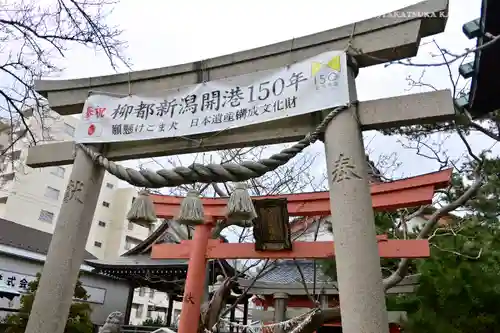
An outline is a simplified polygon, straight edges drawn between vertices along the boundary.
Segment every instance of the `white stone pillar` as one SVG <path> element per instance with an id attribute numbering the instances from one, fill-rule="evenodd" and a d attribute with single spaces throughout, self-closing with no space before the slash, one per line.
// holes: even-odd
<path id="1" fill-rule="evenodd" d="M 286 305 L 288 297 L 288 294 L 279 292 L 281 293 L 277 293 L 273 294 L 274 302 L 274 323 L 282 322 L 286 320 L 286 317 L 287 305 Z M 284 330 L 281 328 L 276 328 L 273 332 L 280 333 L 284 333 Z"/>
<path id="2" fill-rule="evenodd" d="M 330 194 L 330 201 L 332 216 L 332 223 L 335 246 L 336 266 L 338 279 L 342 326 L 343 333 L 386 333 L 388 329 L 388 324 L 382 280 L 370 190 L 367 177 L 366 159 L 361 130 L 357 121 L 356 106 L 342 112 L 334 119 L 330 123 L 325 132 L 325 144 Z M 352 102 L 357 101 L 354 71 L 349 67 L 349 86 Z"/>
<path id="3" fill-rule="evenodd" d="M 96 167 L 92 161 L 81 149 L 77 149 L 72 171 L 57 220 L 54 232 L 42 273 L 40 282 L 33 305 L 25 333 L 63 333 L 65 328 L 79 271 L 84 258 L 85 249 L 104 175 L 104 168 Z"/>
<path id="4" fill-rule="evenodd" d="M 328 295 L 324 294 L 320 294 L 319 298 L 320 306 L 323 309 L 327 309 L 329 306 L 329 300 Z"/>

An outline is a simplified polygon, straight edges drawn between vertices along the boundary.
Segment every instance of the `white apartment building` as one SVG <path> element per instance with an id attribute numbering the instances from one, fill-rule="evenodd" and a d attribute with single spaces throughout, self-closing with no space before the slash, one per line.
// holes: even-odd
<path id="1" fill-rule="evenodd" d="M 147 318 L 154 319 L 160 317 L 165 323 L 168 310 L 168 297 L 165 293 L 156 291 L 145 287 L 135 289 L 129 325 L 141 325 Z M 174 301 L 173 305 L 172 322 L 173 325 L 177 325 L 182 306 L 181 302 Z"/>
<path id="2" fill-rule="evenodd" d="M 31 132 L 15 142 L 19 134 L 23 132 L 22 125 L 14 125 L 13 131 L 10 130 L 11 126 L 6 124 L 0 128 L 0 151 L 4 151 L 9 146 L 8 152 L 0 158 L 0 217 L 20 224 L 46 232 L 52 233 L 54 229 L 66 187 L 71 173 L 72 165 L 32 169 L 26 166 L 27 149 L 32 141 L 32 135 L 38 140 L 37 144 L 43 144 L 49 142 L 71 140 L 78 120 L 75 116 L 63 117 L 53 113 L 42 116 L 37 114 L 25 117 Z M 106 172 L 87 245 L 87 251 L 99 258 L 109 258 L 116 257 L 124 251 L 147 237 L 149 233 L 149 229 L 136 225 L 129 225 L 125 217 L 133 199 L 138 194 L 134 188 L 118 188 L 119 180 Z"/>
<path id="3" fill-rule="evenodd" d="M 19 139 L 25 128 L 20 120 L 11 124 L 11 120 L 0 122 L 0 152 L 7 151 L 0 158 L 0 218 L 49 233 L 53 233 L 64 194 L 71 173 L 72 165 L 34 169 L 26 166 L 27 148 L 33 143 L 32 134 L 36 139 L 38 144 L 57 141 L 68 141 L 72 139 L 78 119 L 72 116 L 62 117 L 52 111 L 43 115 L 26 113 L 25 120 L 31 131 Z M 88 252 L 100 259 L 111 259 L 116 258 L 139 243 L 149 235 L 150 229 L 126 221 L 126 215 L 137 192 L 134 187 L 120 187 L 120 180 L 106 172 L 104 179 L 86 248 Z M 135 291 L 134 307 L 144 309 L 132 314 L 132 324 L 140 324 L 149 316 L 154 318 L 158 314 L 147 310 L 153 308 L 159 313 L 168 301 L 166 294 L 147 290 L 140 288 Z M 180 308 L 180 304 L 175 306 Z"/>

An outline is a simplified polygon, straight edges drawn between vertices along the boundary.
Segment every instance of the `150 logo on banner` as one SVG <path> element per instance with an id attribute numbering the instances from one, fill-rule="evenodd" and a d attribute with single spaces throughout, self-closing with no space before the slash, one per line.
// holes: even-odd
<path id="1" fill-rule="evenodd" d="M 328 87 L 334 87 L 338 85 L 338 81 L 341 70 L 341 56 L 333 56 L 329 61 L 325 63 L 321 62 L 312 62 L 311 67 L 311 74 L 314 79 L 314 82 L 316 86 L 316 89 L 324 89 Z"/>

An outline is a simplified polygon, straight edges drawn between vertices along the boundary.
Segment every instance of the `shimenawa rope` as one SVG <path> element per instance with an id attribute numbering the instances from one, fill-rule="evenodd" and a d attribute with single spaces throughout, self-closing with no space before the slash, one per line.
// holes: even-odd
<path id="1" fill-rule="evenodd" d="M 282 322 L 267 324 L 247 324 L 249 325 L 241 324 L 236 322 L 232 322 L 221 317 L 219 320 L 231 326 L 250 330 L 253 332 L 257 331 L 261 331 L 266 328 L 274 331 L 277 328 L 281 328 L 287 330 L 295 326 L 300 328 L 304 326 L 311 321 L 313 315 L 320 310 L 316 309 L 312 309 L 312 310 Z M 214 333 L 216 328 L 217 327 L 213 327 L 212 330 L 205 329 L 205 333 Z"/>
<path id="2" fill-rule="evenodd" d="M 171 187 L 198 182 L 203 183 L 236 182 L 240 182 L 259 177 L 270 171 L 272 171 L 285 164 L 311 144 L 318 140 L 321 134 L 325 131 L 328 124 L 332 120 L 342 111 L 348 108 L 350 105 L 344 105 L 333 109 L 313 131 L 291 147 L 269 157 L 255 162 L 251 161 L 245 161 L 240 164 L 232 163 L 202 165 L 194 163 L 188 167 L 177 167 L 169 170 L 163 169 L 157 171 L 147 170 L 137 170 L 124 167 L 109 160 L 104 156 L 86 146 L 78 143 L 77 147 L 81 149 L 98 165 L 121 180 L 125 181 L 134 186 L 152 188 Z"/>

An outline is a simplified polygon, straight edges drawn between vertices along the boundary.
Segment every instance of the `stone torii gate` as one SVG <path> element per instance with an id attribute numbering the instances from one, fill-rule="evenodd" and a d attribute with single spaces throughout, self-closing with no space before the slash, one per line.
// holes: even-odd
<path id="1" fill-rule="evenodd" d="M 450 91 L 441 91 L 359 103 L 340 113 L 326 128 L 324 138 L 329 175 L 334 174 L 334 161 L 343 156 L 360 177 L 338 182 L 330 177 L 330 202 L 335 204 L 333 227 L 337 242 L 336 251 L 340 294 L 350 295 L 341 299 L 342 320 L 345 333 L 387 331 L 387 322 L 371 202 L 365 167 L 365 157 L 361 130 L 391 128 L 412 124 L 431 123 L 450 119 L 454 114 Z M 85 79 L 57 81 L 49 80 L 36 82 L 37 91 L 48 98 L 51 107 L 62 115 L 81 113 L 83 105 L 90 91 L 124 94 L 130 93 L 151 96 L 158 91 L 287 65 L 330 50 L 342 50 L 349 46 L 360 68 L 416 55 L 421 38 L 439 33 L 445 29 L 448 0 L 430 0 L 399 10 L 408 13 L 428 13 L 428 15 L 387 15 L 316 34 L 256 49 L 194 63 L 147 71 Z M 62 142 L 30 148 L 27 163 L 30 167 L 40 167 L 73 164 L 68 191 L 69 195 L 62 205 L 27 328 L 25 333 L 63 333 L 79 269 L 101 186 L 104 169 L 96 165 L 83 149 L 76 149 L 72 142 Z M 113 161 L 295 141 L 312 132 L 321 119 L 321 113 L 308 114 L 230 130 L 208 138 L 196 134 L 184 142 L 174 138 L 86 146 Z M 349 78 L 350 102 L 357 102 L 353 71 Z M 77 201 L 71 199 L 77 191 Z"/>

